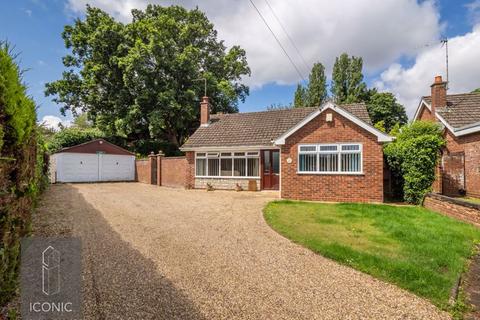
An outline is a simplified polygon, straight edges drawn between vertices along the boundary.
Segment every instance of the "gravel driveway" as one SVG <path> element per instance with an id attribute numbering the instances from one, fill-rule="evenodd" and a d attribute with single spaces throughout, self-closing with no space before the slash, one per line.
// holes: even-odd
<path id="1" fill-rule="evenodd" d="M 34 218 L 34 233 L 38 235 L 73 234 L 82 238 L 84 254 L 84 313 L 86 319 L 360 319 L 439 319 L 448 317 L 428 302 L 398 288 L 324 258 L 287 240 L 269 228 L 264 221 L 261 210 L 266 203 L 275 197 L 272 193 L 258 193 L 170 189 L 137 183 L 113 183 L 109 184 L 74 184 L 54 185 L 47 191 Z"/>

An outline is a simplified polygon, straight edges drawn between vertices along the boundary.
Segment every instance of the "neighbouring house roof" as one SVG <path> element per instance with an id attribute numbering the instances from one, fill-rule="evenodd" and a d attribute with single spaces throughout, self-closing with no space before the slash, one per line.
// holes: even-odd
<path id="1" fill-rule="evenodd" d="M 136 155 L 129 151 L 111 143 L 103 139 L 96 139 L 84 143 L 69 147 L 64 148 L 54 153 L 62 153 L 66 152 L 73 153 L 89 153 L 94 154 L 99 152 L 107 154 L 126 155 Z"/>
<path id="2" fill-rule="evenodd" d="M 324 110 L 323 106 L 320 108 L 316 107 L 312 108 L 295 108 L 283 110 L 278 110 L 244 113 L 211 115 L 210 122 L 208 126 L 198 128 L 195 132 L 181 148 L 183 151 L 204 147 L 243 147 L 266 146 L 272 146 L 274 141 L 304 121 L 314 117 Z M 335 106 L 340 110 L 349 115 L 358 122 L 375 130 L 372 125 L 371 121 L 364 103 Z"/>
<path id="3" fill-rule="evenodd" d="M 435 109 L 437 118 L 451 131 L 456 135 L 462 135 L 478 131 L 480 131 L 480 93 L 465 93 L 463 94 L 457 94 L 447 95 L 447 105 L 443 107 Z M 431 108 L 431 96 L 424 96 L 417 111 L 415 119 L 418 115 L 423 103 L 425 103 L 430 110 Z"/>

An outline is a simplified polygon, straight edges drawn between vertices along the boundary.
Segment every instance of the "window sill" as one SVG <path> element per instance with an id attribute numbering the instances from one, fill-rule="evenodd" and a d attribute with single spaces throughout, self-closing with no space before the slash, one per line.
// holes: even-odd
<path id="1" fill-rule="evenodd" d="M 195 178 L 204 179 L 260 179 L 260 177 L 259 176 L 253 177 L 255 176 L 250 177 L 240 176 L 195 176 Z"/>
<path id="2" fill-rule="evenodd" d="M 362 176 L 366 175 L 362 172 L 298 172 L 297 170 L 297 175 L 342 175 L 342 176 L 346 175 L 357 176 Z"/>

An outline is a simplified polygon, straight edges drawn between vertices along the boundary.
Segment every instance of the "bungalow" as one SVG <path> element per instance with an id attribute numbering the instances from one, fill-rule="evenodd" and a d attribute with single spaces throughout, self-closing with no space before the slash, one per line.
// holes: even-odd
<path id="1" fill-rule="evenodd" d="M 329 102 L 320 107 L 231 114 L 210 114 L 209 98 L 204 96 L 200 107 L 201 125 L 180 149 L 185 152 L 188 164 L 187 183 L 191 188 L 205 188 L 208 184 L 218 189 L 253 188 L 259 190 L 279 190 L 281 198 L 311 200 L 370 202 L 382 202 L 384 195 L 383 181 L 384 167 L 382 144 L 392 140 L 391 137 L 373 127 L 365 105 L 360 103 L 339 105 Z"/>
<path id="2" fill-rule="evenodd" d="M 480 197 L 480 93 L 447 94 L 447 83 L 443 81 L 441 76 L 437 76 L 431 87 L 431 96 L 422 97 L 413 120 L 436 121 L 444 127 L 444 136 L 447 142 L 442 154 L 440 166 L 434 186 L 434 191 L 448 195 L 459 195 L 465 193 L 470 196 Z"/>

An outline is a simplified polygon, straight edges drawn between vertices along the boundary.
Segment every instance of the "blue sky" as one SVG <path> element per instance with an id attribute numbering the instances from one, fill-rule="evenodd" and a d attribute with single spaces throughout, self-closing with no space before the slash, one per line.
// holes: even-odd
<path id="1" fill-rule="evenodd" d="M 59 107 L 43 94 L 45 83 L 59 79 L 63 70 L 61 58 L 66 52 L 61 35 L 64 26 L 73 22 L 76 17 L 82 16 L 82 3 L 78 4 L 68 0 L 18 0 L 14 1 L 0 0 L 0 40 L 7 40 L 15 46 L 15 52 L 20 53 L 19 60 L 22 68 L 28 70 L 23 77 L 28 87 L 28 91 L 38 104 L 38 119 L 48 115 L 60 116 Z M 371 86 L 375 85 L 398 95 L 401 101 L 408 101 L 407 96 L 416 94 L 404 90 L 398 79 L 393 82 L 391 74 L 400 75 L 405 79 L 418 69 L 421 55 L 433 54 L 442 56 L 440 51 L 431 51 L 422 44 L 436 43 L 440 36 L 451 38 L 459 37 L 464 42 L 464 36 L 472 31 L 478 20 L 479 1 L 445 1 L 429 2 L 432 7 L 422 8 L 422 2 L 406 0 L 412 7 L 412 14 L 422 15 L 425 11 L 413 13 L 414 10 L 430 10 L 433 19 L 430 25 L 421 27 L 418 32 L 425 30 L 431 26 L 432 32 L 423 38 L 417 41 L 418 45 L 415 52 L 393 52 L 386 58 L 379 56 L 366 57 L 366 81 Z M 253 68 L 253 80 L 249 80 L 251 88 L 251 92 L 245 103 L 240 106 L 240 111 L 249 111 L 262 110 L 272 104 L 288 104 L 292 101 L 295 88 L 299 79 L 295 79 L 293 68 L 283 56 L 275 42 L 271 42 L 268 52 L 252 53 L 254 66 L 265 65 L 265 61 L 272 60 L 272 65 L 266 66 L 265 70 L 258 67 Z M 293 38 L 298 40 L 301 51 L 305 48 L 306 61 L 314 63 L 316 48 L 307 47 L 309 42 L 308 33 L 298 28 L 291 16 L 282 15 L 283 3 L 277 3 L 278 15 L 282 20 L 287 30 L 291 27 Z M 221 37 L 223 21 L 232 13 L 226 9 L 213 12 L 207 5 L 206 11 L 208 16 L 212 16 Z M 271 36 L 254 11 L 248 10 L 251 19 L 256 23 L 257 31 L 270 41 Z M 244 43 L 249 46 L 248 40 L 238 39 L 227 30 L 225 34 L 228 42 Z M 125 19 L 126 14 L 118 13 L 112 3 L 112 14 L 118 15 L 119 19 Z M 273 51 L 277 56 L 261 61 L 259 57 L 269 54 Z M 347 44 L 344 48 L 340 47 L 337 51 L 355 52 L 356 48 L 349 48 Z M 469 89 L 468 85 L 458 85 L 458 90 Z M 330 44 L 324 43 L 318 47 L 319 52 Z M 331 66 L 333 52 L 325 63 Z M 428 90 L 429 80 L 423 80 L 426 89 L 421 91 Z M 262 78 L 255 74 L 269 74 Z M 436 70 L 427 77 L 432 79 Z M 411 29 L 404 31 L 413 33 L 417 31 Z M 282 41 L 287 45 L 287 38 L 283 37 Z M 365 36 L 366 42 L 373 40 Z M 295 55 L 295 51 L 290 51 L 291 56 Z M 473 87 L 480 87 L 480 85 L 472 84 Z M 383 59 L 379 66 L 375 64 Z M 202 10 L 202 3 L 197 4 Z M 278 68 L 278 75 L 274 74 Z M 276 21 L 270 20 L 272 24 Z"/>

